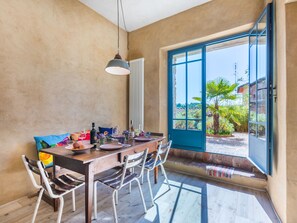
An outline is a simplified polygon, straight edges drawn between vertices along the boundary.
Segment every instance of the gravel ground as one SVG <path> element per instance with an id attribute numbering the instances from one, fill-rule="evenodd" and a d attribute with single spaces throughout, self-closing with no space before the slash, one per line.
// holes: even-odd
<path id="1" fill-rule="evenodd" d="M 234 134 L 233 132 L 233 137 L 210 137 L 208 136 L 206 140 L 206 152 L 223 154 L 236 156 L 247 157 L 248 155 L 248 134 L 246 133 L 239 133 L 235 132 Z"/>

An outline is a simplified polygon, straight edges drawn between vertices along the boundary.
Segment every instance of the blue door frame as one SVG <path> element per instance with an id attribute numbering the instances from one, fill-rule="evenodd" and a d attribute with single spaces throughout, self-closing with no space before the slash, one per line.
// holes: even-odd
<path id="1" fill-rule="evenodd" d="M 168 52 L 168 116 L 168 138 L 173 141 L 172 148 L 178 148 L 188 150 L 201 151 L 205 151 L 206 137 L 205 138 L 206 130 L 205 117 L 206 113 L 205 86 L 205 45 L 195 45 L 193 46 L 187 47 Z M 189 88 L 188 79 L 188 65 L 196 62 L 200 62 L 201 68 L 201 90 L 202 88 L 201 97 L 201 119 L 193 118 L 189 118 L 188 113 L 188 86 Z M 185 65 L 185 106 L 186 104 L 185 113 L 185 118 L 181 119 L 177 119 L 176 117 L 173 117 L 174 112 L 173 109 L 174 104 L 173 85 L 173 68 L 179 65 Z M 196 50 L 201 50 L 201 58 L 192 60 L 188 60 L 188 52 Z M 173 63 L 173 56 L 181 53 L 185 53 L 185 61 L 180 63 Z M 173 122 L 176 121 L 185 121 L 185 129 L 177 129 L 173 127 Z M 191 121 L 198 121 L 197 125 L 201 124 L 198 130 L 188 129 L 188 123 Z M 197 73 L 199 74 L 199 70 Z"/>
<path id="2" fill-rule="evenodd" d="M 205 151 L 206 143 L 206 47 L 211 45 L 233 40 L 246 37 L 250 34 L 246 32 L 238 34 L 218 39 L 197 44 L 174 50 L 168 52 L 168 138 L 173 141 L 172 147 L 175 148 L 197 151 L 201 152 Z M 185 53 L 198 49 L 202 50 L 201 62 L 202 60 L 202 74 L 201 78 L 202 84 L 201 100 L 202 108 L 202 115 L 201 119 L 202 123 L 202 128 L 200 131 L 186 130 L 178 130 L 173 128 L 173 87 L 172 85 L 173 81 L 173 77 L 172 68 L 174 65 L 172 61 L 173 56 L 178 54 Z M 182 62 L 178 64 L 183 64 Z M 186 91 L 187 93 L 187 86 Z"/>
<path id="3" fill-rule="evenodd" d="M 205 151 L 206 143 L 206 47 L 210 45 L 250 36 L 252 35 L 252 29 L 251 31 L 235 35 L 190 46 L 174 50 L 168 52 L 168 138 L 173 141 L 173 148 L 178 148 L 188 150 L 201 151 Z M 174 55 L 194 50 L 197 49 L 202 49 L 202 77 L 201 75 L 202 83 L 202 115 L 201 119 L 202 123 L 202 128 L 200 131 L 184 130 L 178 130 L 173 128 L 173 90 L 172 65 L 173 67 L 172 59 Z M 250 160 L 263 172 L 270 175 L 272 171 L 273 137 L 272 131 L 273 127 L 273 50 L 273 7 L 270 2 L 256 23 L 255 28 L 264 16 L 267 15 L 267 76 L 266 74 L 267 81 L 267 99 L 266 135 L 265 156 L 265 160 L 258 159 L 261 154 L 257 154 L 256 148 L 254 154 L 249 153 Z M 254 145 L 261 146 L 261 142 L 257 141 Z M 249 135 L 249 146 L 251 138 Z M 249 62 L 249 68 L 250 66 L 250 60 Z M 249 133 L 250 131 L 250 125 L 249 127 Z"/>
<path id="4" fill-rule="evenodd" d="M 251 101 L 251 96 L 249 99 L 250 106 L 255 106 L 256 118 L 252 119 L 250 108 L 249 121 L 249 159 L 260 170 L 264 173 L 271 175 L 272 173 L 273 147 L 273 72 L 273 4 L 269 3 L 253 27 L 249 34 L 250 38 L 249 49 L 249 62 L 250 78 L 249 83 L 250 87 L 250 97 L 252 94 L 252 85 L 255 85 L 257 90 L 255 100 Z M 266 45 L 266 65 L 265 63 L 266 70 L 265 77 L 266 83 L 263 89 L 263 85 L 259 88 L 260 79 L 264 79 L 260 76 L 258 67 L 259 67 L 259 39 L 265 37 Z M 266 96 L 266 119 L 264 122 L 260 120 L 258 106 L 261 100 L 258 93 L 265 88 Z M 259 137 L 259 126 L 265 126 L 265 139 Z M 266 25 L 265 29 L 261 30 L 262 28 L 260 25 L 264 18 Z M 255 68 L 250 64 L 253 59 L 255 63 Z M 250 79 L 255 74 L 255 81 Z M 255 48 L 254 56 L 252 48 Z"/>

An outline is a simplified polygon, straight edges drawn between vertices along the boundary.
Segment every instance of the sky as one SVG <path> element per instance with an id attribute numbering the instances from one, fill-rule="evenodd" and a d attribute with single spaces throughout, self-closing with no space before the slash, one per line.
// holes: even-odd
<path id="1" fill-rule="evenodd" d="M 228 80 L 231 84 L 235 83 L 235 62 L 237 65 L 237 80 L 241 78 L 245 81 L 239 83 L 239 85 L 243 84 L 248 82 L 248 75 L 245 73 L 248 68 L 248 44 L 240 45 L 222 49 L 211 51 L 206 53 L 206 81 L 214 80 L 219 77 L 222 77 Z M 188 63 L 188 103 L 197 102 L 191 98 L 195 97 L 201 97 L 201 86 L 202 88 L 201 76 L 202 72 L 201 61 L 196 62 Z M 176 66 L 176 94 L 176 103 L 185 103 L 185 65 L 183 64 Z"/>

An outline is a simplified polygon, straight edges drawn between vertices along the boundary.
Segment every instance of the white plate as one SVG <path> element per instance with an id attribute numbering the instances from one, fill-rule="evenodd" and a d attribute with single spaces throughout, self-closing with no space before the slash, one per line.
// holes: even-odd
<path id="1" fill-rule="evenodd" d="M 83 145 L 83 148 L 78 149 L 74 149 L 73 146 L 73 144 L 66 146 L 65 149 L 70 150 L 75 153 L 83 153 L 85 152 L 94 146 L 94 145 L 87 143 L 79 143 Z"/>
<path id="2" fill-rule="evenodd" d="M 100 145 L 100 149 L 105 150 L 115 150 L 120 149 L 124 146 L 121 144 L 102 144 L 104 145 Z"/>
<path id="3" fill-rule="evenodd" d="M 133 139 L 136 141 L 140 141 L 145 142 L 153 140 L 151 139 L 153 138 L 141 137 L 137 137 Z"/>

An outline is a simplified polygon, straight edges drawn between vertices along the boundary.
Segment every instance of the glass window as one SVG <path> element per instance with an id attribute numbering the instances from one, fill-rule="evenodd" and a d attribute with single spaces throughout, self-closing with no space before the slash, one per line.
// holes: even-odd
<path id="1" fill-rule="evenodd" d="M 188 80 L 188 99 L 187 114 L 189 119 L 201 119 L 202 115 L 202 62 L 200 61 L 196 61 L 198 62 L 194 62 L 188 63 L 188 76 L 187 74 Z"/>
<path id="2" fill-rule="evenodd" d="M 173 82 L 172 87 L 173 85 L 173 118 L 176 119 L 185 119 L 186 117 L 186 65 L 184 64 L 179 64 L 181 65 L 177 65 L 173 66 L 172 71 L 173 79 L 172 77 Z"/>
<path id="3" fill-rule="evenodd" d="M 178 129 L 185 130 L 186 128 L 186 120 L 173 120 L 173 127 L 174 129 Z"/>
<path id="4" fill-rule="evenodd" d="M 186 61 L 186 53 L 179 53 L 181 54 L 177 54 L 172 57 L 172 64 L 182 63 Z"/>
<path id="5" fill-rule="evenodd" d="M 202 58 L 202 50 L 200 49 L 196 50 L 190 51 L 188 53 L 188 61 L 198 60 Z"/>

